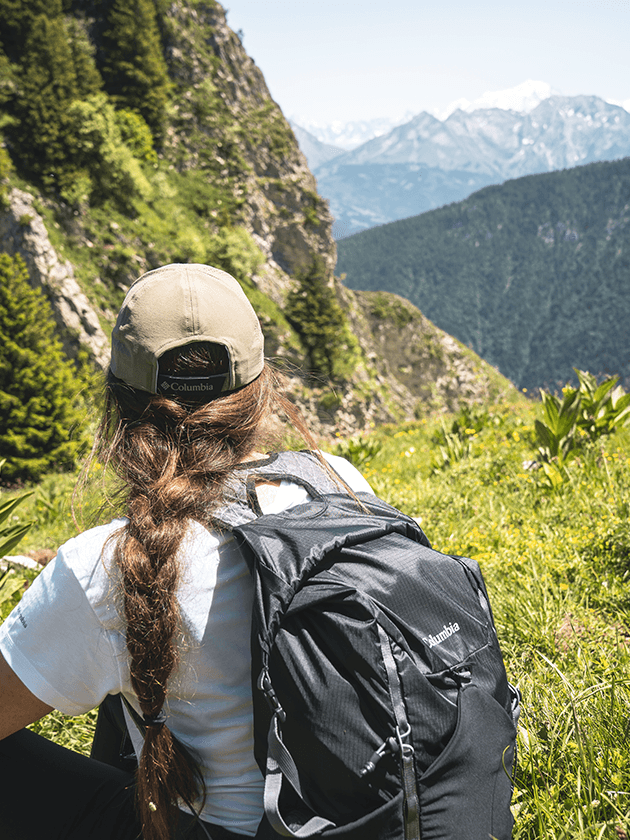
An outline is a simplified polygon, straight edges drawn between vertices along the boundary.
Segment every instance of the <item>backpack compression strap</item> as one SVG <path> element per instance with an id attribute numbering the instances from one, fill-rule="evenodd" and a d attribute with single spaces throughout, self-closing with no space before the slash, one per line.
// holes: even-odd
<path id="1" fill-rule="evenodd" d="M 276 832 L 282 836 L 294 838 L 310 838 L 327 828 L 335 828 L 336 824 L 315 814 L 303 825 L 295 830 L 288 826 L 280 811 L 279 802 L 284 779 L 289 783 L 303 804 L 308 809 L 302 793 L 297 767 L 291 754 L 282 740 L 281 725 L 285 717 L 283 709 L 277 704 L 271 720 L 269 731 L 264 791 L 264 810 L 269 822 Z M 405 840 L 420 840 L 419 803 L 414 764 L 414 748 L 407 740 L 411 731 L 406 712 L 397 668 L 388 636 L 384 629 L 378 624 L 379 637 L 383 659 L 387 674 L 390 693 L 397 725 L 396 730 L 400 749 L 405 808 Z"/>
<path id="2" fill-rule="evenodd" d="M 284 778 L 288 781 L 302 802 L 304 802 L 297 768 L 293 759 L 282 740 L 280 729 L 280 711 L 274 713 L 269 730 L 264 792 L 264 810 L 269 822 L 276 832 L 282 836 L 294 838 L 309 838 L 319 834 L 325 829 L 336 827 L 334 823 L 320 816 L 313 816 L 306 823 L 296 830 L 289 827 L 280 813 L 279 802 Z"/>

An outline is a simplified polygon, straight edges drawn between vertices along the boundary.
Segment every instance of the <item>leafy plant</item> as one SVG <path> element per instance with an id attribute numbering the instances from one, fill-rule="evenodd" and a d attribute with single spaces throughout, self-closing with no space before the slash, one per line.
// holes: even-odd
<path id="1" fill-rule="evenodd" d="M 48 525 L 53 524 L 60 520 L 64 515 L 68 502 L 66 489 L 62 483 L 54 482 L 47 485 L 48 486 L 40 485 L 37 490 L 35 498 L 37 519 L 38 525 Z"/>
<path id="2" fill-rule="evenodd" d="M 26 576 L 12 568 L 10 568 L 0 576 L 0 621 L 4 620 L 18 602 L 24 589 L 28 585 L 29 581 Z"/>
<path id="3" fill-rule="evenodd" d="M 434 470 L 438 470 L 469 457 L 472 450 L 471 440 L 490 423 L 490 415 L 486 409 L 478 406 L 463 406 L 453 420 L 448 431 L 443 418 L 440 418 L 440 426 L 433 436 L 433 442 L 437 444 L 439 455 L 434 458 Z"/>
<path id="4" fill-rule="evenodd" d="M 580 410 L 580 394 L 577 389 L 565 388 L 562 400 L 552 394 L 541 391 L 543 411 L 543 420 L 535 419 L 535 428 L 538 444 L 538 452 L 543 461 L 548 462 L 555 458 L 561 466 L 574 455 L 575 437 Z"/>
<path id="5" fill-rule="evenodd" d="M 18 505 L 32 494 L 32 490 L 13 499 L 0 503 L 0 558 L 11 552 L 24 536 L 31 526 L 31 522 L 10 524 L 10 519 Z M 10 567 L 0 577 L 0 620 L 4 619 L 14 606 L 28 581 L 26 577 Z M 0 470 L 5 463 L 4 458 L 0 462 Z"/>
<path id="6" fill-rule="evenodd" d="M 630 421 L 630 398 L 617 383 L 617 376 L 606 379 L 598 387 L 595 375 L 574 368 L 579 380 L 579 388 L 565 386 L 562 399 L 542 390 L 543 420 L 535 419 L 535 428 L 539 454 L 543 462 L 543 470 L 553 487 L 562 483 L 562 469 L 588 442 L 593 443 Z"/>
<path id="7" fill-rule="evenodd" d="M 597 386 L 596 378 L 588 372 L 574 368 L 580 382 L 580 416 L 578 420 L 578 426 L 586 431 L 590 440 L 594 442 L 602 436 L 608 434 L 630 421 L 630 394 L 626 394 L 622 388 L 617 384 L 619 376 L 611 377 Z"/>
<path id="8" fill-rule="evenodd" d="M 470 456 L 471 452 L 471 444 L 470 437 L 468 437 L 459 429 L 448 431 L 444 422 L 443 418 L 440 418 L 440 429 L 436 434 L 434 439 L 438 444 L 438 450 L 439 454 L 434 461 L 434 470 L 441 469 Z"/>
<path id="9" fill-rule="evenodd" d="M 97 202 L 112 198 L 125 210 L 131 210 L 131 199 L 137 196 L 146 199 L 151 195 L 152 189 L 142 170 L 140 163 L 123 140 L 119 120 L 113 106 L 104 93 L 97 93 L 83 100 L 75 100 L 68 109 L 68 115 L 72 121 L 73 136 L 71 143 L 76 167 L 83 180 L 79 188 L 74 181 L 61 190 L 63 195 L 71 204 L 79 205 L 88 200 Z M 139 141 L 132 136 L 132 141 L 137 148 Z M 131 129 L 129 121 L 122 123 L 129 128 L 128 135 Z M 138 116 L 137 123 L 141 125 L 143 121 Z"/>
<path id="10" fill-rule="evenodd" d="M 338 442 L 334 448 L 334 453 L 345 458 L 358 468 L 370 461 L 381 451 L 382 445 L 378 439 L 374 437 L 368 437 L 360 434 L 346 440 Z"/>
<path id="11" fill-rule="evenodd" d="M 476 434 L 482 431 L 494 419 L 485 407 L 477 405 L 464 405 L 456 415 L 452 425 L 452 432 L 459 435 L 469 436 L 473 433 Z"/>
<path id="12" fill-rule="evenodd" d="M 26 523 L 6 524 L 19 504 L 33 493 L 30 491 L 19 496 L 19 497 L 0 503 L 0 557 L 9 553 L 19 542 L 29 529 L 32 523 Z M 0 469 L 5 465 L 6 459 L 0 460 Z"/>

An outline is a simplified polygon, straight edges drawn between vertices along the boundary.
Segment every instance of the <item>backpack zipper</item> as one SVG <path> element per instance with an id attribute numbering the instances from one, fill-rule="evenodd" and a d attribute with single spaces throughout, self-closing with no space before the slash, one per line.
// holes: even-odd
<path id="1" fill-rule="evenodd" d="M 375 770 L 378 763 L 385 755 L 389 754 L 394 755 L 400 751 L 400 747 L 397 739 L 392 736 L 382 743 L 372 755 L 360 772 L 360 776 L 363 777 L 371 773 Z"/>

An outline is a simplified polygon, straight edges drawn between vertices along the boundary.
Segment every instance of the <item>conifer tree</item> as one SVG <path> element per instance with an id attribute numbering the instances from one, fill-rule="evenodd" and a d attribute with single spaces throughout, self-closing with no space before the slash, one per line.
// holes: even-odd
<path id="1" fill-rule="evenodd" d="M 94 56 L 94 48 L 89 39 L 85 30 L 77 19 L 70 18 L 67 22 L 69 45 L 72 53 L 73 65 L 77 82 L 77 91 L 79 98 L 84 99 L 99 92 L 103 86 L 103 82 L 97 69 Z"/>
<path id="2" fill-rule="evenodd" d="M 7 112 L 11 118 L 7 132 L 9 147 L 18 166 L 27 176 L 63 192 L 64 185 L 72 184 L 76 176 L 74 161 L 73 126 L 69 111 L 72 102 L 93 95 L 102 88 L 102 81 L 96 67 L 92 48 L 85 30 L 77 20 L 63 18 L 61 0 L 0 0 L 0 9 L 8 14 L 0 26 L 3 41 L 10 40 L 14 59 L 3 76 L 4 85 L 0 92 L 0 100 L 7 100 Z"/>
<path id="3" fill-rule="evenodd" d="M 62 15 L 62 5 L 61 0 L 0 0 L 0 40 L 7 54 L 12 62 L 18 62 L 23 58 L 25 44 L 36 16 L 43 15 L 51 19 L 57 18 Z"/>
<path id="4" fill-rule="evenodd" d="M 323 257 L 314 254 L 310 267 L 297 275 L 298 287 L 288 295 L 285 311 L 286 317 L 299 334 L 307 351 L 312 369 L 317 373 L 331 379 L 345 379 L 354 371 L 358 358 L 358 345 L 348 326 L 344 313 L 336 299 L 334 291 L 328 284 L 328 275 Z"/>
<path id="5" fill-rule="evenodd" d="M 171 87 L 163 55 L 156 17 L 156 10 L 152 0 L 112 0 L 106 15 L 106 21 L 102 38 L 102 63 L 100 68 L 108 94 L 113 98 L 117 106 L 134 110 L 141 114 L 158 141 L 164 130 L 165 113 Z"/>
<path id="6" fill-rule="evenodd" d="M 14 69 L 5 52 L 0 45 L 0 108 L 5 111 L 4 106 L 11 102 L 15 94 L 15 86 Z M 6 118 L 3 117 L 0 127 L 4 124 Z"/>
<path id="7" fill-rule="evenodd" d="M 29 284 L 27 270 L 21 258 L 0 254 L 0 459 L 7 458 L 1 477 L 8 481 L 36 480 L 47 470 L 72 468 L 78 455 L 85 445 L 85 437 L 81 429 L 84 419 L 84 408 L 77 394 L 77 377 L 75 368 L 65 355 L 55 334 L 50 307 L 41 291 L 32 289 Z"/>
<path id="8" fill-rule="evenodd" d="M 45 15 L 39 15 L 33 19 L 25 44 L 18 81 L 19 91 L 14 110 L 16 123 L 8 133 L 13 157 L 27 175 L 33 176 L 50 186 L 56 186 L 71 158 L 72 122 L 68 114 L 69 105 L 79 95 L 72 53 L 63 20 L 60 16 L 51 19 Z"/>

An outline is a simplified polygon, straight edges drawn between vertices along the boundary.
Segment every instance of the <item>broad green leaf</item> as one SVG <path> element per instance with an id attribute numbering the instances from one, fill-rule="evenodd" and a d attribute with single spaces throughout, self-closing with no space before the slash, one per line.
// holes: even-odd
<path id="1" fill-rule="evenodd" d="M 542 449 L 546 450 L 547 457 L 551 457 L 557 453 L 557 440 L 547 425 L 537 419 L 535 421 L 535 428 L 538 440 L 539 443 Z"/>
<path id="2" fill-rule="evenodd" d="M 555 433 L 559 438 L 563 438 L 574 430 L 576 426 L 581 403 L 579 393 L 576 391 L 571 394 L 567 393 L 561 407 L 556 426 Z"/>
<path id="3" fill-rule="evenodd" d="M 555 433 L 558 421 L 559 411 L 558 400 L 552 395 L 542 391 L 541 394 L 543 402 L 544 411 L 547 419 L 550 430 Z"/>
<path id="4" fill-rule="evenodd" d="M 582 371 L 576 368 L 573 368 L 577 375 L 580 385 L 580 391 L 592 397 L 597 386 L 596 383 L 596 377 L 587 371 Z"/>
<path id="5" fill-rule="evenodd" d="M 630 404 L 629 404 L 613 418 L 610 424 L 611 428 L 621 427 L 627 424 L 630 419 Z"/>
<path id="6" fill-rule="evenodd" d="M 619 377 L 615 376 L 601 383 L 601 384 L 594 393 L 592 398 L 594 404 L 601 404 L 602 401 L 608 394 L 618 381 Z"/>
<path id="7" fill-rule="evenodd" d="M 558 468 L 551 464 L 542 462 L 542 468 L 551 485 L 554 489 L 561 485 L 564 481 L 564 478 L 561 472 Z"/>
<path id="8" fill-rule="evenodd" d="M 21 575 L 13 569 L 9 569 L 0 579 L 0 604 L 5 602 L 12 598 L 14 594 L 24 588 L 24 584 L 28 582 L 27 578 Z"/>
<path id="9" fill-rule="evenodd" d="M 8 528 L 4 529 L 0 531 L 0 557 L 9 554 L 12 550 L 20 541 L 28 531 L 33 523 L 29 523 L 23 524 L 17 524 Z"/>
<path id="10" fill-rule="evenodd" d="M 627 407 L 630 406 L 630 394 L 625 394 L 622 392 L 616 399 L 613 393 L 612 401 L 615 411 L 618 413 L 622 411 Z"/>
<path id="11" fill-rule="evenodd" d="M 17 498 L 10 500 L 0 504 L 0 523 L 4 522 L 11 514 L 16 507 L 25 499 L 32 494 L 33 491 L 30 491 Z"/>

